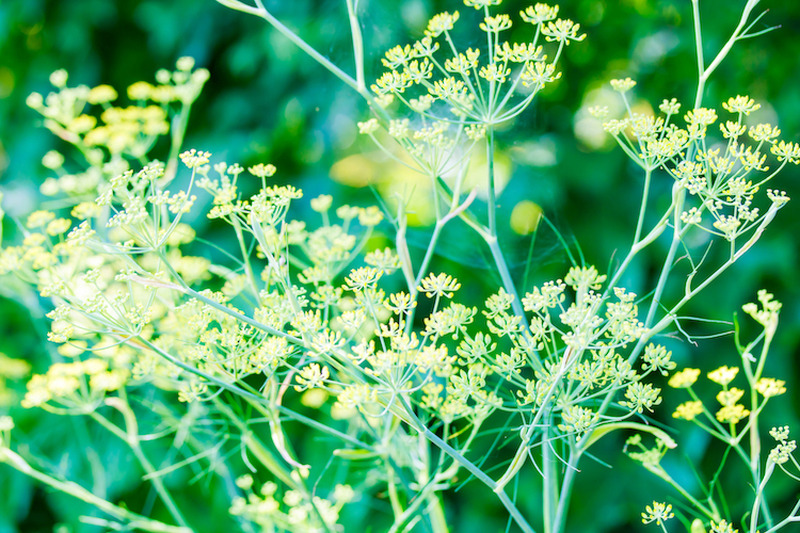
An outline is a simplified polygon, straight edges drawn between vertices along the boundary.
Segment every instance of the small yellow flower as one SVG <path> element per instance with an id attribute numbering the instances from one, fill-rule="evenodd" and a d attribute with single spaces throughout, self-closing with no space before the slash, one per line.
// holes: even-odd
<path id="1" fill-rule="evenodd" d="M 527 7 L 524 11 L 520 11 L 520 15 L 524 21 L 534 25 L 538 25 L 556 18 L 559 10 L 559 6 L 551 6 L 541 3 L 537 3 L 536 5 Z"/>
<path id="2" fill-rule="evenodd" d="M 42 227 L 49 223 L 51 221 L 55 219 L 55 214 L 52 212 L 44 210 L 38 210 L 31 213 L 28 217 L 26 221 L 26 228 L 32 229 Z"/>
<path id="3" fill-rule="evenodd" d="M 96 124 L 96 120 L 94 116 L 83 114 L 71 120 L 67 127 L 69 131 L 80 134 L 85 133 L 92 129 Z"/>
<path id="4" fill-rule="evenodd" d="M 736 97 L 732 97 L 722 104 L 722 107 L 727 111 L 731 113 L 740 113 L 748 116 L 750 113 L 759 109 L 761 105 L 756 103 L 753 99 L 747 96 L 737 95 Z"/>
<path id="5" fill-rule="evenodd" d="M 11 431 L 14 427 L 14 423 L 13 419 L 9 416 L 5 415 L 0 417 L 0 431 Z"/>
<path id="6" fill-rule="evenodd" d="M 769 432 L 770 436 L 772 436 L 776 441 L 783 442 L 787 441 L 790 431 L 789 425 L 785 425 L 787 426 L 773 427 Z"/>
<path id="7" fill-rule="evenodd" d="M 250 490 L 253 485 L 253 479 L 251 475 L 245 474 L 236 479 L 235 483 L 237 487 L 245 491 Z"/>
<path id="8" fill-rule="evenodd" d="M 54 86 L 58 88 L 65 88 L 68 78 L 68 74 L 66 70 L 62 69 L 58 69 L 51 74 L 49 78 L 50 83 Z"/>
<path id="9" fill-rule="evenodd" d="M 735 378 L 739 371 L 739 367 L 732 367 L 722 366 L 708 373 L 707 377 L 712 381 L 724 387 L 726 386 Z"/>
<path id="10" fill-rule="evenodd" d="M 39 93 L 33 91 L 26 99 L 26 105 L 34 109 L 38 109 L 42 108 L 44 103 L 43 96 Z"/>
<path id="11" fill-rule="evenodd" d="M 740 389 L 734 387 L 728 390 L 724 390 L 718 393 L 716 397 L 720 404 L 724 406 L 731 406 L 735 404 L 739 401 L 743 395 L 744 391 Z"/>
<path id="12" fill-rule="evenodd" d="M 108 103 L 114 100 L 118 97 L 117 91 L 109 85 L 100 85 L 91 89 L 87 99 L 89 103 L 94 104 Z"/>
<path id="13" fill-rule="evenodd" d="M 571 20 L 567 19 L 556 19 L 558 20 L 548 22 L 547 25 L 542 27 L 542 33 L 548 42 L 558 41 L 568 46 L 572 40 L 579 42 L 585 40 L 586 34 L 579 34 L 580 24 L 575 23 Z"/>
<path id="14" fill-rule="evenodd" d="M 294 387 L 296 391 L 301 391 L 313 388 L 319 388 L 324 386 L 324 382 L 328 380 L 330 376 L 328 368 L 312 362 L 310 365 L 302 369 L 299 374 L 295 376 L 295 380 L 299 384 Z"/>
<path id="15" fill-rule="evenodd" d="M 717 114 L 714 109 L 702 108 L 698 108 L 693 110 L 688 111 L 684 117 L 685 120 L 688 124 L 706 126 L 714 123 L 717 119 Z"/>
<path id="16" fill-rule="evenodd" d="M 358 216 L 359 223 L 363 226 L 368 227 L 373 227 L 379 224 L 383 219 L 383 214 L 377 206 L 369 206 L 369 207 L 360 209 Z"/>
<path id="17" fill-rule="evenodd" d="M 145 100 L 149 98 L 153 90 L 153 86 L 147 82 L 139 81 L 129 86 L 127 90 L 128 97 L 132 100 Z"/>
<path id="18" fill-rule="evenodd" d="M 763 397 L 768 398 L 786 393 L 785 381 L 771 378 L 760 378 L 756 384 L 756 389 Z"/>
<path id="19" fill-rule="evenodd" d="M 512 25 L 510 18 L 507 14 L 500 14 L 495 16 L 485 17 L 483 23 L 479 24 L 480 29 L 486 32 L 491 32 L 495 33 L 509 29 Z"/>
<path id="20" fill-rule="evenodd" d="M 724 423 L 736 424 L 750 414 L 749 410 L 745 409 L 743 405 L 739 404 L 734 405 L 727 405 L 722 408 L 716 413 L 716 417 L 719 422 Z"/>
<path id="21" fill-rule="evenodd" d="M 370 134 L 374 132 L 379 128 L 379 124 L 376 118 L 372 118 L 364 122 L 358 122 L 357 124 L 359 129 L 359 133 L 364 134 Z"/>
<path id="22" fill-rule="evenodd" d="M 190 71 L 194 68 L 195 62 L 194 58 L 189 56 L 184 56 L 177 59 L 176 66 L 179 71 Z"/>
<path id="23" fill-rule="evenodd" d="M 718 523 L 712 521 L 710 525 L 711 525 L 711 533 L 738 533 L 737 529 L 733 528 L 733 525 L 727 522 L 726 520 L 723 520 Z"/>
<path id="24" fill-rule="evenodd" d="M 796 450 L 796 440 L 790 441 L 783 441 L 770 451 L 768 458 L 773 462 L 780 465 L 786 463 L 791 458 L 791 454 Z"/>
<path id="25" fill-rule="evenodd" d="M 211 156 L 210 152 L 198 151 L 195 149 L 191 149 L 180 154 L 180 158 L 189 169 L 193 169 L 199 167 L 208 163 Z"/>
<path id="26" fill-rule="evenodd" d="M 494 5 L 499 5 L 502 0 L 464 0 L 465 5 L 469 7 L 474 7 L 476 10 L 485 8 Z"/>
<path id="27" fill-rule="evenodd" d="M 256 165 L 248 168 L 248 171 L 254 176 L 262 178 L 268 177 L 272 177 L 275 173 L 277 169 L 274 165 L 270 164 L 264 165 L 262 162 Z"/>
<path id="28" fill-rule="evenodd" d="M 442 34 L 442 33 L 453 29 L 455 23 L 459 18 L 458 10 L 452 13 L 444 12 L 434 15 L 429 22 L 425 34 L 433 37 L 437 37 Z"/>
<path id="29" fill-rule="evenodd" d="M 324 194 L 312 199 L 310 203 L 311 208 L 316 212 L 322 213 L 327 212 L 330 208 L 332 204 L 333 199 L 331 195 L 326 195 Z"/>
<path id="30" fill-rule="evenodd" d="M 623 94 L 631 90 L 637 83 L 629 77 L 624 79 L 614 79 L 610 81 L 613 90 Z"/>
<path id="31" fill-rule="evenodd" d="M 423 292 L 429 297 L 438 297 L 443 296 L 447 298 L 452 298 L 454 292 L 460 288 L 460 283 L 454 278 L 446 274 L 435 275 L 432 273 L 421 281 L 419 290 Z"/>
<path id="32" fill-rule="evenodd" d="M 672 513 L 672 505 L 654 501 L 652 506 L 646 506 L 646 512 L 641 513 L 643 523 L 647 524 L 655 521 L 657 525 L 661 525 L 666 521 L 674 517 L 674 513 Z"/>
<path id="33" fill-rule="evenodd" d="M 678 406 L 672 416 L 675 418 L 683 419 L 691 421 L 704 411 L 701 401 L 689 401 L 683 403 Z"/>
<path id="34" fill-rule="evenodd" d="M 700 373 L 700 369 L 687 368 L 675 374 L 674 374 L 668 382 L 668 386 L 675 388 L 687 388 L 692 386 L 696 381 Z"/>
<path id="35" fill-rule="evenodd" d="M 673 98 L 669 100 L 664 99 L 659 106 L 660 111 L 665 114 L 670 115 L 678 113 L 680 109 L 681 105 L 676 98 Z"/>

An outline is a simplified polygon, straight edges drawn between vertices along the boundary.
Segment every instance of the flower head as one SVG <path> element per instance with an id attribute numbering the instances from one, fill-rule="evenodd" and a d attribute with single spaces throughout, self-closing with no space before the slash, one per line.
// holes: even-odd
<path id="1" fill-rule="evenodd" d="M 695 383 L 699 376 L 701 370 L 692 368 L 687 368 L 680 371 L 673 375 L 668 382 L 668 386 L 675 388 L 689 388 Z"/>
<path id="2" fill-rule="evenodd" d="M 646 512 L 641 513 L 643 523 L 646 524 L 653 522 L 660 526 L 666 521 L 674 517 L 674 513 L 672 513 L 672 505 L 654 501 L 652 506 L 648 505 L 645 510 Z"/>
<path id="3" fill-rule="evenodd" d="M 629 91 L 636 85 L 636 82 L 629 77 L 624 79 L 614 79 L 610 81 L 612 88 L 616 91 L 623 94 Z"/>
<path id="4" fill-rule="evenodd" d="M 699 401 L 689 401 L 683 403 L 678 406 L 672 416 L 675 418 L 684 419 L 690 421 L 703 412 L 703 404 Z"/>
<path id="5" fill-rule="evenodd" d="M 735 378 L 739 371 L 739 367 L 732 367 L 722 366 L 707 374 L 708 379 L 724 387 L 725 387 Z"/>

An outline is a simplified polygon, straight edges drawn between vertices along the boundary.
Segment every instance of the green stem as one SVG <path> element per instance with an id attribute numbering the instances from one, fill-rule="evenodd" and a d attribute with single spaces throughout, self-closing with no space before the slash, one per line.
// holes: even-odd
<path id="1" fill-rule="evenodd" d="M 486 474 L 477 466 L 448 444 L 437 435 L 432 432 L 422 423 L 403 397 L 399 396 L 399 400 L 409 421 L 416 430 L 424 434 L 427 439 L 451 457 L 476 478 L 487 486 L 495 493 L 518 526 L 526 533 L 535 533 L 534 529 L 530 526 L 514 503 L 505 492 L 502 487 L 500 487 Z"/>
<path id="2" fill-rule="evenodd" d="M 489 230 L 492 236 L 497 237 L 496 216 L 496 201 L 495 182 L 494 159 L 494 129 L 493 125 L 489 125 L 486 132 L 487 144 L 487 168 L 488 206 L 488 224 Z"/>
<path id="3" fill-rule="evenodd" d="M 260 440 L 256 437 L 243 420 L 218 398 L 215 398 L 214 403 L 241 432 L 243 445 L 254 455 L 259 462 L 286 485 L 303 494 L 304 498 L 310 503 L 318 520 L 326 532 L 330 533 L 331 531 L 318 507 L 314 502 L 313 496 L 306 486 L 300 481 L 293 478 L 291 474 Z M 269 415 L 261 405 L 250 401 L 251 405 L 264 414 Z"/>
<path id="4" fill-rule="evenodd" d="M 255 300 L 260 304 L 260 300 L 258 286 L 251 263 L 249 254 L 246 247 L 240 221 L 237 217 L 233 217 L 233 224 L 237 239 L 239 244 L 246 276 L 251 287 Z"/>
<path id="5" fill-rule="evenodd" d="M 699 0 L 692 0 L 693 24 L 697 59 L 698 77 L 698 83 L 694 108 L 698 108 L 701 104 L 706 80 L 701 27 L 699 8 Z"/>
<path id="6" fill-rule="evenodd" d="M 123 416 L 126 430 L 121 434 L 112 431 L 125 441 L 133 452 L 141 466 L 148 476 L 162 501 L 172 516 L 181 526 L 188 527 L 187 523 L 171 494 L 159 476 L 153 475 L 156 470 L 144 453 L 142 449 L 138 431 L 138 422 L 125 396 L 124 389 L 120 389 L 120 397 L 112 397 L 106 398 L 105 403 L 119 411 Z M 119 430 L 119 428 L 95 412 L 91 412 L 91 416 L 105 427 Z"/>
<path id="7" fill-rule="evenodd" d="M 543 501 L 544 529 L 545 533 L 554 533 L 558 530 L 554 529 L 559 497 L 559 492 L 558 487 L 559 483 L 556 465 L 557 459 L 554 452 L 550 438 L 552 425 L 552 417 L 548 417 L 542 443 L 543 489 Z"/>
<path id="8" fill-rule="evenodd" d="M 168 184 L 175 178 L 178 169 L 179 157 L 187 128 L 191 109 L 191 105 L 183 105 L 182 109 L 171 125 L 171 137 L 170 150 L 163 180 L 164 185 Z"/>
<path id="9" fill-rule="evenodd" d="M 679 222 L 678 224 L 682 203 L 682 199 L 676 203 L 674 212 L 675 216 L 674 219 L 675 224 L 673 233 L 673 237 L 657 283 L 644 325 L 647 329 L 650 327 L 654 319 L 656 312 L 660 306 L 660 302 L 668 279 L 674 263 L 676 254 L 681 241 L 681 228 Z M 682 197 L 685 196 L 685 192 L 682 188 L 677 194 Z"/>
<path id="10" fill-rule="evenodd" d="M 435 491 L 431 489 L 430 493 L 425 500 L 428 504 L 427 513 L 434 533 L 448 533 L 449 530 L 443 508 L 441 499 Z"/>
<path id="11" fill-rule="evenodd" d="M 82 486 L 76 483 L 57 479 L 35 469 L 19 455 L 7 448 L 0 448 L 0 461 L 7 464 L 16 470 L 54 489 L 78 499 L 94 507 L 119 520 L 126 522 L 127 528 L 160 533 L 193 533 L 190 528 L 183 526 L 173 526 L 139 515 L 96 496 Z"/>
<path id="12" fill-rule="evenodd" d="M 260 17 L 266 21 L 294 44 L 329 71 L 341 81 L 353 89 L 366 98 L 371 99 L 365 89 L 363 90 L 358 81 L 346 73 L 321 54 L 297 34 L 282 23 L 274 16 L 257 0 L 257 7 L 247 5 L 237 0 L 216 0 L 221 4 L 232 9 Z"/>
<path id="13" fill-rule="evenodd" d="M 752 10 L 756 7 L 760 0 L 748 0 L 742 12 L 739 23 L 732 34 L 712 61 L 707 67 L 704 66 L 700 17 L 699 12 L 699 0 L 692 0 L 694 29 L 697 51 L 699 78 L 695 102 L 694 107 L 697 108 L 701 106 L 706 81 L 726 57 L 737 40 L 741 38 Z"/>
<path id="14" fill-rule="evenodd" d="M 675 313 L 723 273 L 732 265 L 758 241 L 768 225 L 770 224 L 777 212 L 777 208 L 773 205 L 769 210 L 762 220 L 760 224 L 748 241 L 730 256 L 728 260 L 724 263 L 714 272 L 693 289 L 687 286 L 684 296 L 681 300 L 670 309 L 666 316 L 653 326 L 648 328 L 647 332 L 640 338 L 628 361 L 634 361 L 645 345 L 653 336 L 665 328 L 675 320 Z"/>
<path id="15" fill-rule="evenodd" d="M 485 240 L 489 247 L 496 266 L 500 275 L 504 290 L 513 297 L 512 304 L 512 308 L 515 314 L 520 317 L 525 328 L 528 328 L 528 321 L 519 296 L 505 259 L 496 236 L 492 236 L 486 235 Z"/>
<path id="16" fill-rule="evenodd" d="M 669 484 L 683 496 L 688 500 L 700 511 L 713 520 L 719 520 L 719 513 L 714 509 L 710 508 L 703 504 L 688 492 L 679 484 L 659 465 L 645 465 L 645 468 L 653 473 L 657 476 L 665 481 Z"/>
<path id="17" fill-rule="evenodd" d="M 640 208 L 638 220 L 632 247 L 633 249 L 639 241 L 643 227 L 647 204 L 652 171 L 649 167 L 645 169 L 645 177 Z"/>
<path id="18" fill-rule="evenodd" d="M 756 491 L 755 497 L 751 511 L 750 526 L 750 532 L 755 532 L 758 525 L 759 507 L 763 508 L 763 504 L 765 500 L 763 497 L 766 485 L 774 469 L 775 465 L 772 461 L 768 461 L 764 475 Z M 767 527 L 771 527 L 772 523 L 771 519 L 765 515 L 765 519 L 767 520 Z"/>
<path id="19" fill-rule="evenodd" d="M 570 456 L 565 467 L 565 471 L 561 486 L 560 495 L 553 524 L 553 529 L 554 533 L 560 533 L 565 530 L 567 514 L 573 485 L 576 475 L 578 471 L 577 466 L 580 459 L 580 453 L 573 444 L 571 447 Z"/>
<path id="20" fill-rule="evenodd" d="M 356 79 L 357 89 L 360 94 L 367 94 L 367 88 L 365 83 L 364 64 L 363 40 L 357 14 L 357 6 L 358 0 L 347 0 L 347 4 L 354 54 L 354 58 L 356 70 Z"/>
<path id="21" fill-rule="evenodd" d="M 145 346 L 170 363 L 188 372 L 201 377 L 219 387 L 246 399 L 253 400 L 263 404 L 266 400 L 262 395 L 256 393 L 245 384 L 241 386 L 231 383 L 184 363 L 144 338 L 138 336 L 137 342 Z M 282 405 L 271 405 L 283 414 L 298 422 L 340 439 L 358 448 L 373 451 L 373 447 L 351 436 L 334 429 L 325 424 L 300 414 Z"/>
<path id="22" fill-rule="evenodd" d="M 790 523 L 795 522 L 800 522 L 800 500 L 798 500 L 794 507 L 788 516 L 783 520 L 772 527 L 763 533 L 774 533 L 784 527 Z"/>

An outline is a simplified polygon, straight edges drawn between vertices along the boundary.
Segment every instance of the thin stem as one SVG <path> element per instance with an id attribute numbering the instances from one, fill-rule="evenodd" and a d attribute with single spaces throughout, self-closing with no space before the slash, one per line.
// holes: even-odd
<path id="1" fill-rule="evenodd" d="M 652 172 L 652 169 L 649 167 L 645 169 L 645 177 L 644 182 L 641 202 L 638 220 L 634 238 L 632 248 L 636 246 L 641 236 L 648 200 L 649 191 Z"/>
<path id="2" fill-rule="evenodd" d="M 646 334 L 642 336 L 632 354 L 634 359 L 641 350 L 646 342 L 654 335 L 662 330 L 675 320 L 675 313 L 724 272 L 758 241 L 766 228 L 771 222 L 777 212 L 777 208 L 773 205 L 769 209 L 759 226 L 749 240 L 730 256 L 730 258 L 724 263 L 713 273 L 693 289 L 686 290 L 684 297 L 674 306 L 670 310 L 665 317 L 660 320 L 657 324 L 649 328 Z"/>
<path id="3" fill-rule="evenodd" d="M 715 520 L 719 520 L 719 513 L 703 504 L 687 491 L 679 484 L 659 465 L 651 466 L 645 465 L 646 468 L 669 484 L 683 496 L 688 500 L 699 510 L 707 516 Z"/>
<path id="4" fill-rule="evenodd" d="M 96 496 L 82 486 L 74 482 L 59 480 L 35 469 L 19 455 L 8 448 L 0 448 L 0 461 L 7 464 L 18 471 L 54 489 L 78 499 L 94 507 L 119 520 L 124 521 L 131 530 L 139 529 L 156 533 L 192 533 L 191 528 L 173 526 L 139 515 Z"/>
<path id="5" fill-rule="evenodd" d="M 542 444 L 543 490 L 543 499 L 544 529 L 545 533 L 555 533 L 555 518 L 559 497 L 558 485 L 559 483 L 556 467 L 556 459 L 550 439 L 550 435 L 552 424 L 552 418 L 548 417 L 551 419 L 547 421 Z"/>
<path id="6" fill-rule="evenodd" d="M 763 533 L 774 533 L 787 525 L 792 522 L 800 522 L 800 500 L 798 500 L 794 507 L 788 516 L 783 520 L 772 527 Z"/>
<path id="7" fill-rule="evenodd" d="M 699 77 L 696 97 L 694 107 L 697 108 L 701 105 L 706 81 L 726 57 L 737 40 L 745 37 L 744 33 L 748 27 L 747 22 L 752 11 L 761 0 L 748 0 L 743 10 L 739 23 L 732 34 L 712 61 L 706 68 L 703 62 L 702 39 L 700 29 L 699 0 L 692 0 L 693 12 L 694 28 L 697 51 Z"/>
<path id="8" fill-rule="evenodd" d="M 229 8 L 251 14 L 262 18 L 293 43 L 344 83 L 366 98 L 371 98 L 365 90 L 363 92 L 357 80 L 353 78 L 321 54 L 297 34 L 282 23 L 265 8 L 261 3 L 256 7 L 250 6 L 237 0 L 216 0 L 221 4 Z"/>
<path id="9" fill-rule="evenodd" d="M 219 387 L 250 400 L 255 400 L 260 403 L 265 403 L 266 399 L 262 395 L 255 392 L 243 382 L 241 386 L 227 382 L 185 363 L 142 337 L 137 337 L 136 342 L 152 351 L 172 364 L 188 372 L 201 377 Z M 356 447 L 372 451 L 373 447 L 351 436 L 334 429 L 325 424 L 300 414 L 282 405 L 269 405 L 296 421 L 335 437 Z"/>
<path id="10" fill-rule="evenodd" d="M 698 108 L 701 104 L 706 80 L 703 48 L 701 26 L 699 7 L 699 0 L 692 0 L 693 22 L 697 58 L 698 76 L 698 83 L 694 108 Z"/>
<path id="11" fill-rule="evenodd" d="M 526 533 L 535 533 L 534 529 L 530 526 L 514 503 L 505 492 L 502 487 L 500 487 L 476 465 L 467 459 L 458 451 L 448 444 L 437 435 L 428 429 L 426 425 L 422 423 L 403 397 L 398 397 L 408 420 L 417 431 L 423 433 L 427 439 L 447 454 L 495 493 L 518 526 Z"/>
<path id="12" fill-rule="evenodd" d="M 354 53 L 354 57 L 356 72 L 356 80 L 358 93 L 367 94 L 367 88 L 365 83 L 363 39 L 357 13 L 357 6 L 358 0 L 347 0 L 347 5 Z"/>
<path id="13" fill-rule="evenodd" d="M 136 417 L 127 401 L 123 388 L 119 397 L 106 398 L 105 403 L 119 411 L 123 416 L 126 430 L 121 434 L 115 433 L 126 442 L 133 452 L 141 466 L 147 474 L 153 474 L 156 470 L 142 450 L 138 432 L 138 425 Z M 149 476 L 159 496 L 174 519 L 182 526 L 189 526 L 168 490 L 159 476 Z M 97 413 L 91 412 L 92 417 L 106 427 L 108 427 L 103 421 L 115 429 L 119 429 Z"/>
<path id="14" fill-rule="evenodd" d="M 677 193 L 679 199 L 675 202 L 674 213 L 674 226 L 673 237 L 663 266 L 657 284 L 648 312 L 644 325 L 649 328 L 655 316 L 656 311 L 660 305 L 661 298 L 674 263 L 676 254 L 681 241 L 681 228 L 679 215 L 682 209 L 683 199 L 685 196 L 685 189 L 681 189 Z"/>
<path id="15" fill-rule="evenodd" d="M 302 493 L 306 499 L 311 505 L 317 518 L 325 531 L 330 532 L 328 525 L 315 502 L 312 494 L 300 480 L 294 479 L 287 470 L 252 432 L 244 421 L 226 405 L 215 397 L 215 405 L 235 424 L 242 434 L 242 442 L 261 463 L 273 474 L 289 487 Z M 263 406 L 252 401 L 248 402 L 263 413 Z"/>
<path id="16" fill-rule="evenodd" d="M 580 452 L 575 451 L 575 447 L 573 442 L 568 461 L 565 467 L 565 471 L 561 486 L 560 495 L 553 524 L 553 532 L 558 533 L 564 531 L 573 483 L 578 472 L 577 466 L 581 456 Z"/>
<path id="17" fill-rule="evenodd" d="M 250 259 L 250 254 L 247 249 L 244 241 L 244 237 L 240 221 L 238 217 L 233 217 L 233 224 L 237 239 L 239 244 L 246 276 L 256 302 L 260 302 L 258 286 Z"/>
<path id="18" fill-rule="evenodd" d="M 182 106 L 180 113 L 173 119 L 171 127 L 171 141 L 170 150 L 164 175 L 164 183 L 168 184 L 174 179 L 177 173 L 180 153 L 187 128 L 191 109 L 191 104 Z"/>
<path id="19" fill-rule="evenodd" d="M 493 258 L 501 278 L 504 290 L 513 297 L 512 306 L 515 315 L 521 317 L 523 325 L 527 329 L 528 325 L 528 321 L 519 296 L 502 251 L 499 246 L 498 240 L 496 236 L 486 236 L 485 240 L 489 246 Z"/>
<path id="20" fill-rule="evenodd" d="M 769 480 L 774 469 L 775 463 L 768 460 L 766 470 L 762 479 L 758 486 L 751 511 L 750 528 L 750 532 L 755 532 L 758 524 L 759 508 L 762 507 L 765 500 L 763 497 L 765 488 L 768 481 Z M 767 527 L 771 526 L 771 520 L 767 517 L 768 522 Z"/>
<path id="21" fill-rule="evenodd" d="M 492 236 L 497 237 L 496 216 L 496 203 L 495 182 L 494 159 L 494 125 L 488 125 L 486 133 L 487 143 L 486 142 L 487 152 L 487 176 L 488 198 L 488 224 L 489 230 Z"/>

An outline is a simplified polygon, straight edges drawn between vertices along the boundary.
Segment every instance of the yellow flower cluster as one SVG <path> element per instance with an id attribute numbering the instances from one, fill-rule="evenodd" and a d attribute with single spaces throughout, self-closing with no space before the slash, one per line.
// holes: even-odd
<path id="1" fill-rule="evenodd" d="M 369 135 L 384 149 L 382 141 L 374 135 L 382 125 L 399 144 L 411 154 L 417 169 L 425 174 L 439 176 L 456 166 L 456 159 L 463 157 L 459 141 L 466 137 L 468 147 L 484 137 L 485 129 L 507 121 L 520 114 L 543 88 L 560 77 L 555 67 L 565 46 L 584 38 L 579 25 L 570 20 L 557 18 L 558 7 L 538 3 L 520 12 L 522 19 L 536 28 L 532 40 L 525 42 L 508 42 L 499 37 L 514 24 L 508 14 L 489 15 L 488 7 L 501 4 L 497 1 L 468 1 L 466 5 L 485 10 L 483 18 L 478 21 L 478 28 L 487 34 L 487 49 L 460 48 L 454 43 L 452 31 L 461 18 L 458 11 L 438 13 L 431 18 L 422 38 L 412 44 L 395 46 L 387 51 L 382 61 L 387 70 L 379 76 L 371 88 L 379 105 L 386 108 L 396 100 L 418 117 L 412 121 L 407 118 L 383 120 L 375 118 L 359 123 L 360 133 Z M 557 43 L 554 59 L 549 63 L 539 40 Z M 521 85 L 529 89 L 520 92 Z"/>
<path id="2" fill-rule="evenodd" d="M 125 385 L 131 373 L 125 368 L 109 368 L 108 360 L 97 358 L 90 358 L 85 360 L 68 363 L 56 363 L 50 366 L 46 374 L 35 374 L 28 383 L 28 390 L 21 404 L 27 408 L 48 406 L 75 409 L 94 408 L 104 397 L 106 393 L 117 390 Z"/>
<path id="3" fill-rule="evenodd" d="M 75 173 L 63 168 L 65 158 L 59 153 L 51 150 L 43 160 L 44 166 L 58 171 L 59 177 L 48 179 L 41 188 L 45 194 L 53 195 L 62 192 L 72 195 L 82 195 L 97 190 L 101 183 L 128 169 L 127 159 L 142 161 L 153 146 L 156 139 L 169 133 L 171 116 L 177 113 L 185 113 L 197 97 L 209 75 L 206 69 L 194 69 L 194 61 L 190 58 L 180 58 L 174 73 L 163 69 L 156 74 L 158 84 L 154 85 L 146 82 L 137 82 L 127 88 L 127 96 L 135 104 L 124 106 L 113 106 L 119 95 L 116 90 L 108 85 L 67 87 L 67 72 L 60 70 L 53 73 L 51 81 L 56 90 L 45 96 L 32 92 L 26 103 L 45 118 L 44 124 L 49 130 L 76 147 L 89 166 L 88 170 Z"/>
<path id="4" fill-rule="evenodd" d="M 756 193 L 788 163 L 800 164 L 800 146 L 779 140 L 780 130 L 771 124 L 759 124 L 748 127 L 744 124 L 744 118 L 760 107 L 750 97 L 738 95 L 722 103 L 722 107 L 736 117 L 719 125 L 726 148 L 709 148 L 711 138 L 707 129 L 718 120 L 717 110 L 708 108 L 698 108 L 687 111 L 683 118 L 685 126 L 679 127 L 673 120 L 680 110 L 680 105 L 675 99 L 663 101 L 660 107 L 664 117 L 630 112 L 626 118 L 607 120 L 603 125 L 606 131 L 612 135 L 630 158 L 648 172 L 659 168 L 664 170 L 697 201 L 695 206 L 687 206 L 681 214 L 681 221 L 732 241 L 754 229 L 765 217 L 753 204 Z M 612 87 L 627 99 L 626 93 L 636 85 L 635 81 L 628 78 L 611 81 Z M 788 199 L 783 191 L 770 191 L 768 195 L 774 210 L 782 207 Z M 779 163 L 778 170 L 771 170 L 767 164 L 767 151 L 775 155 Z M 596 117 L 604 116 L 603 109 L 592 109 Z"/>

